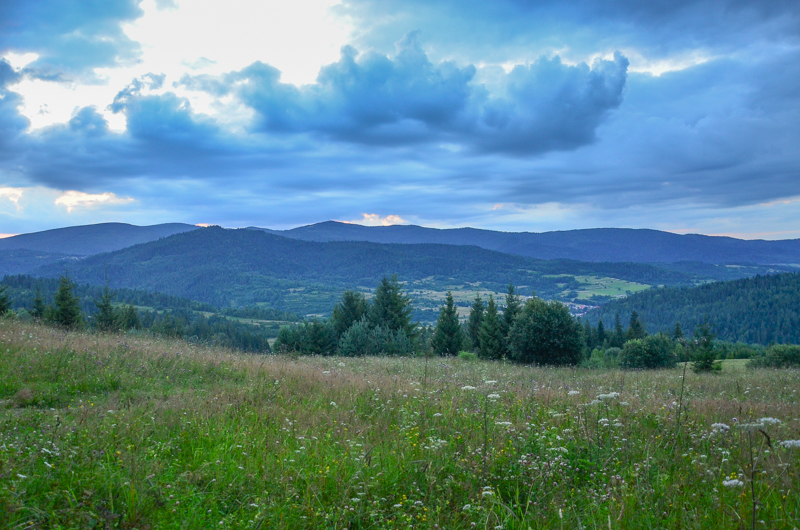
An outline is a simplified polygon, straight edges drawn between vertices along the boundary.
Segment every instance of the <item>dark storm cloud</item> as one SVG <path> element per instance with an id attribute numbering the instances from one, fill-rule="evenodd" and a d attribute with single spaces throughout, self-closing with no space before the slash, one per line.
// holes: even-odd
<path id="1" fill-rule="evenodd" d="M 54 79 L 90 73 L 92 68 L 115 65 L 120 61 L 133 59 L 139 54 L 139 45 L 124 34 L 121 28 L 122 23 L 131 21 L 141 16 L 142 12 L 139 7 L 140 0 L 10 0 L 0 2 L 0 55 L 9 51 L 38 53 L 39 58 L 27 67 L 28 74 L 35 77 Z"/>
<path id="2" fill-rule="evenodd" d="M 280 82 L 280 71 L 260 62 L 220 77 L 184 76 L 183 86 L 220 96 L 232 93 L 258 113 L 255 129 L 275 133 L 311 133 L 340 141 L 389 146 L 428 142 L 446 142 L 478 152 L 503 152 L 526 155 L 561 149 L 571 149 L 593 142 L 596 129 L 609 112 L 621 104 L 627 75 L 628 60 L 618 53 L 612 61 L 597 60 L 591 65 L 566 66 L 559 58 L 541 58 L 532 64 L 515 67 L 508 73 L 496 72 L 497 83 L 493 88 L 474 82 L 477 69 L 471 65 L 460 67 L 451 62 L 433 64 L 419 45 L 414 34 L 410 34 L 397 44 L 398 53 L 392 58 L 372 52 L 361 54 L 351 47 L 344 47 L 339 61 L 322 68 L 315 84 L 298 87 Z"/>
<path id="3" fill-rule="evenodd" d="M 15 84 L 19 79 L 19 74 L 4 60 L 0 59 L 0 160 L 4 155 L 9 156 L 5 151 L 9 150 L 18 137 L 28 126 L 28 120 L 19 114 L 17 109 L 22 102 L 22 98 L 14 92 L 7 89 L 6 86 Z"/>

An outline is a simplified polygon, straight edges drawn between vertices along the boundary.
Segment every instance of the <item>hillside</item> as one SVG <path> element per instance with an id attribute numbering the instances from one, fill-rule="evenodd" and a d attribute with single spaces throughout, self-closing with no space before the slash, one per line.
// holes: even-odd
<path id="1" fill-rule="evenodd" d="M 637 312 L 650 332 L 673 329 L 676 322 L 680 323 L 686 335 L 691 335 L 695 327 L 707 316 L 712 330 L 718 337 L 727 341 L 766 344 L 773 343 L 800 343 L 800 273 L 788 273 L 715 283 L 689 288 L 668 288 L 654 289 L 637 293 L 625 299 L 612 302 L 587 314 L 587 318 L 595 325 L 601 317 L 606 327 L 612 327 L 616 313 L 620 314 L 624 324 L 633 309 Z"/>
<path id="2" fill-rule="evenodd" d="M 409 291 L 418 308 L 438 308 L 445 290 L 459 290 L 466 301 L 479 292 L 504 292 L 508 283 L 513 282 L 525 294 L 535 293 L 545 297 L 563 297 L 569 292 L 576 294 L 595 284 L 621 295 L 653 285 L 686 285 L 696 280 L 691 275 L 664 270 L 645 264 L 602 264 L 540 261 L 474 247 L 445 245 L 390 245 L 360 242 L 335 242 L 325 243 L 301 241 L 252 230 L 229 230 L 213 227 L 183 233 L 118 251 L 86 258 L 70 265 L 69 274 L 80 283 L 102 284 L 106 273 L 111 286 L 158 291 L 222 306 L 268 303 L 273 307 L 303 314 L 330 312 L 344 288 L 372 289 L 383 276 L 396 273 Z M 40 276 L 57 277 L 64 273 L 64 268 L 58 264 L 43 267 L 35 273 Z"/>
<path id="3" fill-rule="evenodd" d="M 138 226 L 122 223 L 102 223 L 97 224 L 62 228 L 14 236 L 0 240 L 0 252 L 23 249 L 51 254 L 59 254 L 77 256 L 84 256 L 113 251 L 191 230 L 196 230 L 197 226 L 179 223 L 173 223 L 148 226 Z M 28 272 L 24 270 L 17 270 L 16 273 Z"/>
<path id="4" fill-rule="evenodd" d="M 800 264 L 800 240 L 767 241 L 763 240 L 749 240 L 692 234 L 680 235 L 656 230 L 605 228 L 534 233 L 530 232 L 503 232 L 470 228 L 437 229 L 411 225 L 397 225 L 381 227 L 369 227 L 353 224 L 330 221 L 282 231 L 251 227 L 300 240 L 324 242 L 335 241 L 366 241 L 379 243 L 475 245 L 486 249 L 540 259 L 567 259 L 589 262 L 671 263 L 689 261 L 718 264 L 748 263 L 759 264 Z"/>

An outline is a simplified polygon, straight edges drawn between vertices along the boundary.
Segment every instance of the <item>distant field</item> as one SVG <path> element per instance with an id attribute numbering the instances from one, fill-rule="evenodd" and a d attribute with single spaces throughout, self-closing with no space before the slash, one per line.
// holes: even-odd
<path id="1" fill-rule="evenodd" d="M 652 288 L 649 285 L 607 277 L 589 276 L 574 276 L 574 279 L 582 285 L 579 289 L 569 289 L 565 290 L 561 293 L 564 297 L 570 292 L 575 291 L 580 299 L 590 299 L 594 296 L 624 297 L 630 294 Z M 573 278 L 573 276 L 565 276 L 569 278 Z M 548 276 L 551 277 L 559 277 L 557 276 Z"/>
<path id="2" fill-rule="evenodd" d="M 741 362 L 727 362 L 720 375 L 698 375 L 678 369 L 648 372 L 537 368 L 497 362 L 469 362 L 451 358 L 351 358 L 237 355 L 224 350 L 141 336 L 80 334 L 0 320 L 0 528 L 136 528 L 369 529 L 408 528 L 488 529 L 794 528 L 800 526 L 800 448 L 782 442 L 800 439 L 800 371 L 728 369 Z"/>

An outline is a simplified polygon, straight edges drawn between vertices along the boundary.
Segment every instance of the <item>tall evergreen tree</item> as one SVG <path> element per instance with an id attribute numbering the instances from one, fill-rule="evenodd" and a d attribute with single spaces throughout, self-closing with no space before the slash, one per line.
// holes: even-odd
<path id="1" fill-rule="evenodd" d="M 599 319 L 597 327 L 597 345 L 602 346 L 606 339 L 606 335 L 602 319 Z"/>
<path id="2" fill-rule="evenodd" d="M 46 306 L 42 295 L 40 286 L 37 284 L 36 294 L 34 299 L 32 307 L 31 314 L 35 319 L 41 319 L 44 317 Z"/>
<path id="3" fill-rule="evenodd" d="M 441 309 L 432 341 L 431 347 L 434 353 L 441 355 L 457 355 L 460 351 L 463 340 L 463 332 L 458 317 L 451 292 L 447 291 L 446 301 Z"/>
<path id="4" fill-rule="evenodd" d="M 594 349 L 596 336 L 593 332 L 593 328 L 589 322 L 588 319 L 584 319 L 583 330 L 585 343 L 587 348 L 590 352 Z"/>
<path id="5" fill-rule="evenodd" d="M 479 335 L 481 326 L 485 312 L 485 304 L 479 294 L 478 294 L 473 302 L 467 322 L 467 333 L 473 348 L 476 350 L 480 348 L 480 342 Z"/>
<path id="6" fill-rule="evenodd" d="M 142 327 L 142 323 L 136 310 L 132 303 L 129 302 L 119 313 L 119 328 L 126 331 L 132 329 L 138 329 Z"/>
<path id="7" fill-rule="evenodd" d="M 402 291 L 396 275 L 392 275 L 391 280 L 384 277 L 379 284 L 368 312 L 368 318 L 372 327 L 384 326 L 392 331 L 404 331 L 408 337 L 414 337 L 416 333 L 416 325 L 410 321 L 412 312 L 411 301 Z"/>
<path id="8" fill-rule="evenodd" d="M 609 340 L 610 346 L 618 348 L 622 347 L 625 341 L 625 333 L 622 326 L 620 316 L 617 312 L 615 316 L 615 321 L 614 330 L 612 335 Z"/>
<path id="9" fill-rule="evenodd" d="M 497 306 L 491 294 L 490 295 L 486 309 L 479 332 L 479 357 L 490 359 L 501 359 L 506 351 L 505 338 L 502 329 L 503 328 L 500 315 L 498 313 Z"/>
<path id="10" fill-rule="evenodd" d="M 343 333 L 355 323 L 360 321 L 367 314 L 367 303 L 364 294 L 360 292 L 351 290 L 346 290 L 342 296 L 342 300 L 334 307 L 331 318 L 331 322 L 336 332 L 337 337 L 341 337 Z"/>
<path id="11" fill-rule="evenodd" d="M 518 295 L 515 294 L 515 287 L 510 282 L 505 299 L 506 302 L 503 314 L 503 319 L 506 333 L 510 330 L 513 325 L 515 320 L 521 309 L 521 303 Z"/>
<path id="12" fill-rule="evenodd" d="M 642 323 L 639 319 L 638 314 L 634 309 L 631 314 L 630 320 L 629 327 L 626 333 L 626 340 L 641 339 L 645 338 L 648 335 Z"/>
<path id="13" fill-rule="evenodd" d="M 676 341 L 684 338 L 684 335 L 681 327 L 680 322 L 676 322 L 672 337 Z"/>
<path id="14" fill-rule="evenodd" d="M 103 293 L 100 299 L 95 299 L 94 302 L 98 310 L 94 317 L 95 323 L 99 331 L 112 331 L 118 329 L 119 319 L 116 311 L 112 303 L 113 297 L 106 282 Z"/>
<path id="15" fill-rule="evenodd" d="M 8 286 L 0 286 L 0 316 L 4 315 L 7 312 L 11 309 L 11 303 L 9 298 L 6 292 Z"/>
<path id="16" fill-rule="evenodd" d="M 52 321 L 56 324 L 66 328 L 73 329 L 83 326 L 83 318 L 78 299 L 74 292 L 76 286 L 66 273 L 60 280 L 59 287 L 55 295 L 54 302 L 54 307 L 52 313 Z"/>

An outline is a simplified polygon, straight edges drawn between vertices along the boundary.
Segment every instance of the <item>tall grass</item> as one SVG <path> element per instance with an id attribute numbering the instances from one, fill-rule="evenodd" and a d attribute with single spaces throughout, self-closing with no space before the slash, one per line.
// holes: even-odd
<path id="1" fill-rule="evenodd" d="M 535 368 L 509 364 L 444 359 L 251 356 L 169 340 L 131 336 L 70 333 L 18 322 L 1 322 L 0 337 L 0 528 L 533 528 L 800 528 L 800 449 L 780 442 L 800 439 L 800 372 L 788 370 L 723 371 L 722 375 L 699 375 L 677 369 L 647 372 Z"/>

